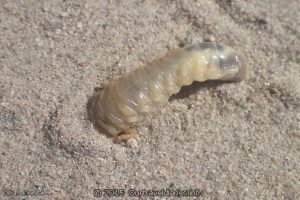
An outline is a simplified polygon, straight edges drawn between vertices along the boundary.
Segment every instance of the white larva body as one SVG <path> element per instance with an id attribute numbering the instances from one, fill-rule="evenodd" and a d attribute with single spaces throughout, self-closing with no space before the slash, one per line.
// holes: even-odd
<path id="1" fill-rule="evenodd" d="M 92 99 L 91 103 L 90 112 L 93 120 L 96 125 L 105 129 L 111 136 L 117 136 L 121 131 L 130 127 L 135 123 L 141 121 L 146 113 L 153 112 L 158 105 L 162 103 L 167 102 L 170 96 L 178 92 L 182 86 L 189 85 L 194 81 L 219 80 L 238 81 L 243 79 L 246 75 L 246 67 L 242 57 L 229 47 L 223 46 L 213 43 L 200 43 L 198 42 L 180 49 L 174 50 L 168 53 L 163 57 L 153 61 L 149 64 L 143 67 L 137 69 L 119 78 L 102 90 L 97 92 Z"/>

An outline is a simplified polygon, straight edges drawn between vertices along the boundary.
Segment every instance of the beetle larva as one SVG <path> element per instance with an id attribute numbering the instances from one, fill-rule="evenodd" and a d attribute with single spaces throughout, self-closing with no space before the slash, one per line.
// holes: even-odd
<path id="1" fill-rule="evenodd" d="M 171 95 L 177 93 L 183 85 L 189 85 L 194 81 L 218 80 L 229 81 L 241 81 L 247 76 L 247 67 L 242 56 L 230 47 L 208 42 L 204 43 L 197 42 L 182 48 L 174 50 L 168 53 L 163 57 L 155 60 L 143 67 L 137 69 L 119 78 L 102 90 L 98 91 L 91 100 L 90 112 L 95 125 L 104 128 L 110 135 L 115 137 L 115 141 L 119 142 L 124 139 L 129 139 L 134 131 L 130 127 L 135 123 L 141 121 L 146 113 L 153 112 L 158 105 L 167 101 Z M 117 136 L 122 131 L 126 134 Z"/>

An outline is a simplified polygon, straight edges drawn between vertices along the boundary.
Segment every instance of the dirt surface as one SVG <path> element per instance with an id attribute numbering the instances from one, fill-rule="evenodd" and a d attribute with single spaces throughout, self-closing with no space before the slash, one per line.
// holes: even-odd
<path id="1" fill-rule="evenodd" d="M 125 189 L 127 197 L 129 189 L 198 189 L 203 199 L 300 199 L 300 23 L 300 0 L 253 0 L 249 1 L 229 0 L 163 1 L 110 1 L 88 0 L 63 1 L 55 0 L 49 1 L 31 0 L 21 1 L 2 0 L 0 8 L 0 103 L 0 176 L 1 199 L 93 199 L 93 189 Z M 87 101 L 94 93 L 95 88 L 104 86 L 121 75 L 165 54 L 168 50 L 188 44 L 195 39 L 210 40 L 231 46 L 244 54 L 251 69 L 250 78 L 242 83 L 223 84 L 211 82 L 194 84 L 184 88 L 156 113 L 147 116 L 144 121 L 138 124 L 139 137 L 120 145 L 115 144 L 101 132 L 97 131 L 87 117 Z M 28 191 L 42 192 L 30 197 Z"/>

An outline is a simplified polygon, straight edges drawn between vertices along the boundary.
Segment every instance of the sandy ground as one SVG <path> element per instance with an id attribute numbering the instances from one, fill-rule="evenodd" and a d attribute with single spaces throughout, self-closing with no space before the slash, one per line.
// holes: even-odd
<path id="1" fill-rule="evenodd" d="M 300 0 L 253 0 L 249 1 L 231 0 L 159 1 L 106 1 L 95 0 L 82 1 L 1 0 L 0 13 L 0 84 L 0 151 L 1 199 L 93 199 L 93 189 L 124 189 L 127 197 L 129 189 L 198 189 L 202 191 L 202 199 L 300 199 L 300 47 Z M 88 119 L 86 105 L 95 88 L 104 86 L 114 79 L 164 54 L 169 50 L 189 43 L 195 39 L 211 40 L 231 46 L 244 54 L 251 69 L 250 78 L 242 83 L 223 84 L 209 83 L 197 83 L 184 88 L 156 113 L 147 116 L 144 121 L 138 124 L 139 137 L 121 145 L 115 144 L 101 132 L 97 131 Z M 30 197 L 25 191 L 45 191 L 45 196 Z"/>

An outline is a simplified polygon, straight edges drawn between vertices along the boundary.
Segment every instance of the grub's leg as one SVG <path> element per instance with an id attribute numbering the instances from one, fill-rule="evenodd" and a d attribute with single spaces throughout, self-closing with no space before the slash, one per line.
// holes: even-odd
<path id="1" fill-rule="evenodd" d="M 137 131 L 136 130 L 132 128 L 127 128 L 129 129 L 125 129 L 121 131 L 125 134 L 123 134 L 119 135 L 113 138 L 113 142 L 115 143 L 119 143 L 125 141 L 126 141 L 136 136 L 137 135 Z"/>

